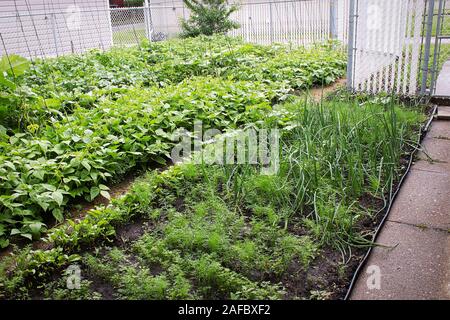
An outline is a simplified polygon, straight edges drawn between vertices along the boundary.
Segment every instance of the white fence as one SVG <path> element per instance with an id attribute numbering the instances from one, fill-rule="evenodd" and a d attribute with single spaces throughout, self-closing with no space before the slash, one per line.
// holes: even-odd
<path id="1" fill-rule="evenodd" d="M 291 43 L 299 45 L 307 45 L 317 42 L 322 42 L 333 38 L 343 42 L 347 42 L 348 24 L 348 0 L 281 0 L 277 1 L 242 2 L 238 10 L 232 14 L 231 19 L 239 23 L 241 27 L 228 33 L 232 36 L 242 37 L 245 41 L 261 44 L 268 44 L 276 42 L 283 43 Z M 175 37 L 181 32 L 180 19 L 187 19 L 190 11 L 182 5 L 172 6 L 166 6 L 150 6 L 152 21 L 154 32 L 167 38 Z"/>
<path id="2" fill-rule="evenodd" d="M 234 36 L 239 36 L 249 42 L 253 42 L 263 44 L 267 44 L 275 42 L 286 43 L 291 43 L 301 45 L 308 45 L 315 42 L 322 42 L 328 40 L 333 37 L 342 41 L 346 41 L 346 31 L 347 25 L 346 12 L 347 1 L 341 0 L 312 0 L 308 1 L 291 1 L 251 3 L 244 5 L 236 12 L 232 15 L 232 19 L 236 21 L 240 24 L 240 28 L 229 33 Z"/>

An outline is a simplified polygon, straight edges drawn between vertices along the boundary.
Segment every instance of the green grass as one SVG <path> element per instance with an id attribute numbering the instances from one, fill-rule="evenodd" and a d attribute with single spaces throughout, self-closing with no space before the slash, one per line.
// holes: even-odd
<path id="1" fill-rule="evenodd" d="M 450 35 L 450 9 L 445 9 L 444 11 L 444 15 L 445 15 L 442 20 L 442 24 L 441 29 L 442 35 Z M 432 36 L 436 36 L 437 30 L 438 15 L 437 17 L 438 10 L 435 11 L 436 15 L 433 18 L 433 23 Z"/>
<path id="2" fill-rule="evenodd" d="M 450 44 L 441 44 L 438 59 L 436 65 L 436 74 L 439 75 L 439 73 L 442 69 L 443 64 L 450 59 Z M 430 53 L 430 57 L 434 57 L 435 46 L 433 45 L 431 48 Z M 432 65 L 429 66 L 432 67 Z"/>
<path id="3" fill-rule="evenodd" d="M 441 44 L 441 46 L 439 54 L 437 57 L 436 64 L 436 80 L 445 62 L 449 60 L 450 58 L 450 44 Z M 431 85 L 431 79 L 432 75 L 431 73 L 433 68 L 434 60 L 435 45 L 433 43 L 430 47 L 430 51 L 429 70 L 427 81 L 427 86 L 430 87 Z M 422 68 L 419 73 L 419 78 L 421 82 L 422 76 Z"/>
<path id="4" fill-rule="evenodd" d="M 113 42 L 114 46 L 134 46 L 139 44 L 143 41 L 147 39 L 145 29 L 139 28 L 135 28 L 137 29 L 125 30 L 117 31 L 113 32 Z"/>

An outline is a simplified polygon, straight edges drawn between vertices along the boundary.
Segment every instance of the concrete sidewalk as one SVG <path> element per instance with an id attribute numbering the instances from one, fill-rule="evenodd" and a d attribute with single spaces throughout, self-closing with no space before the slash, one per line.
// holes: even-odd
<path id="1" fill-rule="evenodd" d="M 440 120 L 435 120 L 423 142 L 423 150 L 435 161 L 429 162 L 427 156 L 421 151 L 418 156 L 419 160 L 413 165 L 410 173 L 403 184 L 386 223 L 378 236 L 377 243 L 383 245 L 374 248 L 356 283 L 350 299 L 450 299 L 450 121 Z M 450 107 L 440 107 L 440 112 L 450 112 Z M 379 287 L 375 275 L 380 270 Z M 367 285 L 368 280 L 372 285 Z"/>
<path id="2" fill-rule="evenodd" d="M 440 72 L 436 82 L 436 88 L 435 95 L 442 96 L 449 96 L 450 94 L 450 60 L 449 60 L 444 63 L 444 64 L 441 71 Z"/>

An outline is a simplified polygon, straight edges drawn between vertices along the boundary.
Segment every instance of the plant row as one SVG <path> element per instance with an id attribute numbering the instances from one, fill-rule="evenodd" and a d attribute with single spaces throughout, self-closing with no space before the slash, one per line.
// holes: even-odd
<path id="1" fill-rule="evenodd" d="M 92 109 L 78 108 L 71 114 L 34 133 L 18 133 L 12 136 L 0 132 L 0 235 L 3 247 L 7 245 L 8 235 L 21 235 L 30 239 L 37 238 L 45 228 L 44 222 L 52 216 L 59 221 L 63 220 L 64 210 L 70 199 L 81 197 L 91 201 L 100 195 L 109 199 L 106 182 L 121 175 L 140 164 L 151 162 L 165 163 L 173 146 L 179 142 L 171 136 L 179 128 L 193 131 L 194 120 L 202 121 L 205 130 L 211 128 L 220 130 L 236 128 L 243 124 L 258 121 L 271 111 L 271 101 L 285 92 L 279 88 L 275 90 L 261 83 L 224 80 L 212 78 L 194 78 L 188 81 L 161 89 L 132 89 L 116 101 L 109 100 Z"/>
<path id="2" fill-rule="evenodd" d="M 143 43 L 140 47 L 116 49 L 105 52 L 96 51 L 84 54 L 35 61 L 19 74 L 6 76 L 15 83 L 14 88 L 0 85 L 2 96 L 0 100 L 0 123 L 4 128 L 26 131 L 29 125 L 44 126 L 49 120 L 58 119 L 78 107 L 93 108 L 105 98 L 115 99 L 124 92 L 123 88 L 165 86 L 178 83 L 193 76 L 209 76 L 266 82 L 283 83 L 291 90 L 307 89 L 314 85 L 326 85 L 343 76 L 346 64 L 342 51 L 334 49 L 332 44 L 318 46 L 312 49 L 296 48 L 281 45 L 265 46 L 247 44 L 239 40 L 225 37 L 201 37 L 193 39 L 175 40 L 155 43 Z"/>

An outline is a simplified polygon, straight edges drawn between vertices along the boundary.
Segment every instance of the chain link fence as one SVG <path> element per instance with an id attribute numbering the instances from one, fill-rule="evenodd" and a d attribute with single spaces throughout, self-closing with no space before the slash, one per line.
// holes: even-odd
<path id="1" fill-rule="evenodd" d="M 179 36 L 181 32 L 181 20 L 189 18 L 191 12 L 181 3 L 170 5 L 162 4 L 150 6 L 123 8 L 109 8 L 105 0 L 61 0 L 58 7 L 47 5 L 38 5 L 30 0 L 15 0 L 13 5 L 0 4 L 0 55 L 9 54 L 17 54 L 28 57 L 49 57 L 82 52 L 92 49 L 106 50 L 113 46 L 129 46 L 138 45 L 143 40 L 160 41 Z M 240 24 L 239 28 L 230 32 L 230 36 L 240 37 L 249 42 L 261 44 L 268 44 L 276 42 L 307 46 L 313 43 L 336 39 L 343 43 L 347 42 L 348 24 L 348 0 L 290 0 L 250 1 L 241 3 L 238 11 L 233 13 L 231 18 Z"/>
<path id="2" fill-rule="evenodd" d="M 311 0 L 309 1 L 289 1 L 269 2 L 251 3 L 243 4 L 238 11 L 233 14 L 232 18 L 240 24 L 240 28 L 230 32 L 230 35 L 242 37 L 245 41 L 261 44 L 268 44 L 276 42 L 281 43 L 289 43 L 306 46 L 315 43 L 335 39 L 345 43 L 348 26 L 347 22 L 348 0 Z"/>
<path id="3" fill-rule="evenodd" d="M 151 21 L 148 21 L 148 14 L 146 18 L 146 10 L 142 7 L 134 7 L 132 8 L 115 8 L 110 10 L 113 44 L 116 46 L 126 46 L 139 44 L 140 42 L 149 37 L 147 30 L 147 24 Z"/>
<path id="4" fill-rule="evenodd" d="M 288 0 L 284 1 L 267 1 L 242 3 L 237 11 L 232 14 L 230 18 L 239 23 L 240 27 L 229 32 L 230 36 L 240 37 L 246 41 L 259 44 L 282 43 L 290 43 L 304 46 L 333 39 L 346 43 L 348 31 L 348 0 Z M 181 19 L 189 19 L 190 11 L 182 4 L 174 5 L 153 5 L 148 7 L 111 9 L 114 45 L 135 45 L 141 40 L 146 37 L 154 41 L 159 41 L 179 36 L 182 31 L 181 26 Z M 151 24 L 151 35 L 146 35 L 144 18 L 147 10 Z"/>
<path id="5" fill-rule="evenodd" d="M 240 27 L 229 32 L 230 36 L 240 37 L 246 41 L 259 44 L 282 43 L 291 43 L 297 45 L 308 45 L 333 39 L 339 40 L 343 43 L 347 42 L 348 24 L 348 0 L 301 0 L 267 1 L 250 1 L 241 3 L 238 10 L 231 15 L 231 19 L 239 23 Z M 179 4 L 171 6 L 166 5 L 150 6 L 153 29 L 158 38 L 171 38 L 177 36 L 181 33 L 180 19 L 189 19 L 190 11 L 184 6 Z"/>
<path id="6" fill-rule="evenodd" d="M 260 44 L 283 43 L 304 46 L 333 39 L 348 45 L 349 55 L 347 82 L 351 90 L 371 93 L 392 92 L 403 95 L 430 94 L 443 95 L 438 75 L 441 69 L 450 69 L 450 1 L 443 0 L 271 0 L 248 0 L 241 3 L 239 9 L 230 17 L 241 25 L 238 29 L 230 31 L 229 35 L 242 38 L 246 41 Z M 61 0 L 58 6 L 49 6 L 45 1 L 37 3 L 29 0 L 0 1 L 0 55 L 17 54 L 30 58 L 59 56 L 65 54 L 80 53 L 93 49 L 107 50 L 113 46 L 138 46 L 143 40 L 160 41 L 179 36 L 181 32 L 181 20 L 189 18 L 191 12 L 181 3 L 170 5 L 161 2 L 157 5 L 128 8 L 110 8 L 105 0 Z"/>

